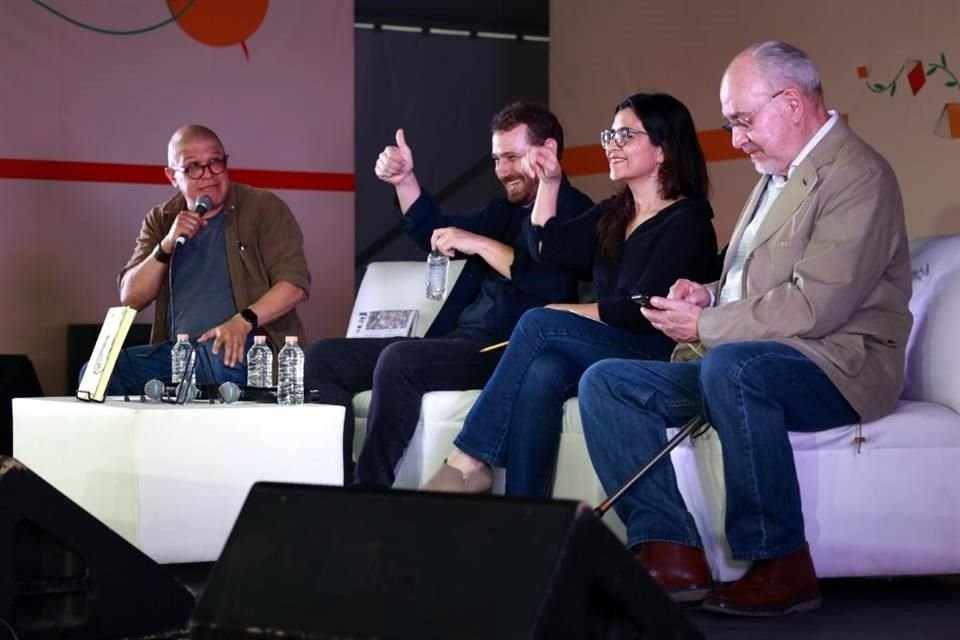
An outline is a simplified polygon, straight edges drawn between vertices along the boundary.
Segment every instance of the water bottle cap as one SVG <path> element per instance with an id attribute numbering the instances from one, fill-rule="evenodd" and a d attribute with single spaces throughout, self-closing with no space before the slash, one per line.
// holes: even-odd
<path id="1" fill-rule="evenodd" d="M 298 337 L 296 336 L 286 336 L 285 339 L 285 344 L 297 344 L 298 342 Z"/>
<path id="2" fill-rule="evenodd" d="M 266 340 L 266 336 L 262 335 L 258 335 L 254 337 L 254 343 L 257 344 L 261 344 L 259 345 L 265 344 Z"/>
<path id="3" fill-rule="evenodd" d="M 178 341 L 188 341 L 189 339 L 189 334 L 184 333 L 180 333 L 176 335 Z"/>

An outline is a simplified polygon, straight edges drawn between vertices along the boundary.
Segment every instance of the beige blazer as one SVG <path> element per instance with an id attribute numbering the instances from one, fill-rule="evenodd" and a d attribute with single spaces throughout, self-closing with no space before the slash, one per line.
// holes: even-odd
<path id="1" fill-rule="evenodd" d="M 913 321 L 908 308 L 912 280 L 902 200 L 895 174 L 889 164 L 840 120 L 793 172 L 747 249 L 743 271 L 742 300 L 702 310 L 698 325 L 701 345 L 678 344 L 673 359 L 688 360 L 717 345 L 738 341 L 775 340 L 799 350 L 820 367 L 865 422 L 891 412 L 902 390 L 906 341 Z M 738 220 L 719 282 L 709 285 L 717 295 L 727 276 L 734 247 L 738 245 L 769 177 L 765 175 L 755 187 Z"/>

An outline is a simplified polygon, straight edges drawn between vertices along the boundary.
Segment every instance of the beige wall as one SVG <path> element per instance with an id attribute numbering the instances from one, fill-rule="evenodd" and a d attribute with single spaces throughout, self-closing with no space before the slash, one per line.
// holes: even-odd
<path id="1" fill-rule="evenodd" d="M 857 76 L 857 66 L 870 66 L 870 81 L 889 83 L 906 59 L 934 62 L 945 52 L 949 68 L 960 76 L 960 2 L 953 0 L 894 1 L 812 0 L 803 3 L 699 0 L 613 0 L 592 6 L 578 0 L 551 0 L 550 100 L 565 126 L 570 146 L 596 143 L 599 130 L 608 126 L 618 99 L 640 90 L 661 90 L 677 96 L 691 109 L 699 129 L 714 129 L 720 124 L 719 80 L 730 57 L 753 42 L 769 39 L 785 40 L 807 51 L 819 66 L 829 107 L 849 115 L 850 126 L 889 159 L 898 175 L 905 200 L 910 237 L 960 232 L 960 139 L 942 139 L 932 133 L 946 101 L 960 102 L 960 89 L 943 86 L 948 77 L 939 72 L 927 78 L 927 83 L 914 97 L 904 76 L 894 96 L 872 93 Z M 757 176 L 748 160 L 710 163 L 719 241 L 725 243 L 741 206 Z M 596 198 L 608 193 L 612 187 L 603 175 L 575 179 Z"/>

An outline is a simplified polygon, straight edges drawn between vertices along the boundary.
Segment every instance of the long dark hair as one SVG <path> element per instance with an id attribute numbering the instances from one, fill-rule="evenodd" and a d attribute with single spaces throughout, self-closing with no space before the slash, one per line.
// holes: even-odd
<path id="1" fill-rule="evenodd" d="M 661 195 L 664 199 L 693 198 L 707 198 L 709 193 L 709 182 L 704 155 L 699 143 L 692 117 L 685 105 L 671 95 L 660 93 L 638 93 L 620 102 L 614 110 L 614 115 L 627 108 L 631 109 L 642 123 L 651 143 L 663 151 L 664 159 L 660 169 L 659 180 Z M 630 188 L 624 188 L 607 204 L 598 221 L 597 238 L 602 255 L 614 257 L 619 253 L 627 226 L 635 212 L 634 200 Z"/>

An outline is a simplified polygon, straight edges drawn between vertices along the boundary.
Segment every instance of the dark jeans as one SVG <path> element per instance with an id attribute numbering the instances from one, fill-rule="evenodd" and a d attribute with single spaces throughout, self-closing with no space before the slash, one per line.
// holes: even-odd
<path id="1" fill-rule="evenodd" d="M 579 402 L 585 437 L 591 459 L 608 496 L 666 443 L 666 428 L 679 426 L 695 415 L 703 414 L 716 430 L 721 442 L 727 503 L 725 529 L 734 559 L 757 560 L 781 557 L 801 548 L 805 539 L 798 481 L 788 431 L 812 432 L 858 422 L 859 417 L 819 367 L 795 349 L 773 341 L 729 343 L 709 350 L 701 361 L 682 363 L 605 360 L 589 368 L 580 381 Z M 632 547 L 652 539 L 703 547 L 694 522 L 679 491 L 669 458 L 657 465 L 613 507 L 627 527 L 628 546 Z"/>
<path id="2" fill-rule="evenodd" d="M 514 330 L 503 358 L 468 415 L 455 444 L 462 451 L 493 466 L 506 467 L 506 494 L 539 497 L 550 496 L 562 428 L 562 408 L 564 401 L 576 395 L 578 381 L 585 370 L 594 363 L 607 358 L 668 359 L 676 343 L 662 334 L 638 334 L 620 329 L 565 311 L 537 308 L 525 313 Z"/>
<path id="3" fill-rule="evenodd" d="M 306 352 L 305 389 L 319 391 L 311 397 L 317 402 L 345 406 L 344 453 L 345 470 L 352 464 L 352 448 L 354 429 L 353 394 L 372 389 L 372 397 L 368 415 L 366 439 L 358 457 L 353 477 L 361 485 L 391 487 L 395 478 L 395 470 L 413 435 L 420 415 L 421 397 L 428 391 L 481 389 L 497 365 L 503 349 L 479 354 L 480 349 L 489 345 L 489 341 L 463 337 L 427 338 L 339 338 L 322 340 L 309 346 Z"/>

